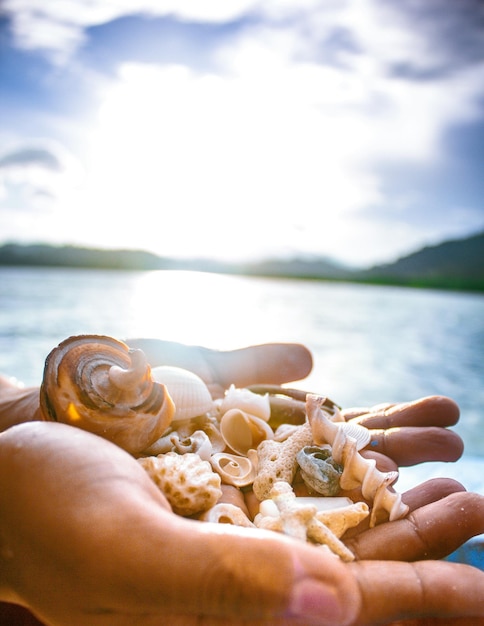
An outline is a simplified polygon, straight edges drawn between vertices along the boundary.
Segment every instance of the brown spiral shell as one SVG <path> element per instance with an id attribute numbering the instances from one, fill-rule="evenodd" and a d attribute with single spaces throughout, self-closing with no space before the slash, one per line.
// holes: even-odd
<path id="1" fill-rule="evenodd" d="M 139 350 L 132 350 L 124 343 L 111 337 L 99 335 L 81 335 L 67 338 L 51 351 L 46 360 L 40 392 L 40 406 L 43 419 L 61 422 L 83 429 L 106 438 L 132 454 L 137 455 L 159 438 L 171 423 L 175 409 L 174 404 L 164 385 L 153 381 L 150 367 L 143 352 Z"/>

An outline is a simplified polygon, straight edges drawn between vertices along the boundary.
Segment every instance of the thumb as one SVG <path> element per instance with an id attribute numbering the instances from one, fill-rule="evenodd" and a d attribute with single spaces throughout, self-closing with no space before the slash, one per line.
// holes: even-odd
<path id="1" fill-rule="evenodd" d="M 180 613 L 221 619 L 224 624 L 234 623 L 295 624 L 344 625 L 352 623 L 359 611 L 357 587 L 353 578 L 349 577 L 346 566 L 336 558 L 316 548 L 273 532 L 184 520 L 182 524 L 172 516 L 167 530 L 171 540 L 162 547 L 169 560 L 170 545 L 183 543 L 183 550 L 177 552 L 176 558 L 171 558 L 169 587 L 165 587 L 165 607 L 175 615 Z M 166 569 L 161 568 L 158 561 L 158 581 L 166 581 Z"/>

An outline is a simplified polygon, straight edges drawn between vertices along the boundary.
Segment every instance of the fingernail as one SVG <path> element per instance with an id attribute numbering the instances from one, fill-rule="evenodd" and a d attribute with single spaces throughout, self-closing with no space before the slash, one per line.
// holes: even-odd
<path id="1" fill-rule="evenodd" d="M 307 578 L 297 582 L 293 588 L 288 609 L 288 616 L 302 618 L 318 624 L 322 626 L 326 624 L 330 626 L 337 624 L 342 626 L 347 623 L 348 615 L 347 609 L 343 606 L 335 588 L 324 584 L 317 580 Z"/>

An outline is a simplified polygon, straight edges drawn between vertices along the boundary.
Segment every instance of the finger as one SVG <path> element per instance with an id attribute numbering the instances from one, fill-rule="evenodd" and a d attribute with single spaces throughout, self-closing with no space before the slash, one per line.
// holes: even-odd
<path id="1" fill-rule="evenodd" d="M 363 602 L 363 610 L 359 621 L 355 622 L 360 626 L 379 624 L 388 624 L 400 619 L 422 618 L 415 623 L 423 625 L 433 623 L 427 619 L 442 617 L 449 621 L 444 623 L 452 623 L 452 618 L 467 618 L 467 624 L 481 624 L 484 617 L 484 595 L 482 591 L 484 584 L 484 572 L 466 565 L 434 561 L 411 563 L 363 561 L 348 565 L 358 579 Z"/>
<path id="2" fill-rule="evenodd" d="M 457 481 L 449 478 L 436 478 L 428 480 L 421 484 L 416 486 L 402 494 L 402 501 L 409 507 L 409 511 L 413 511 L 428 504 L 438 501 L 453 493 L 462 492 L 466 491 L 465 487 Z"/>
<path id="3" fill-rule="evenodd" d="M 445 396 L 436 395 L 422 398 L 411 402 L 392 405 L 388 405 L 387 408 L 380 408 L 373 412 L 369 412 L 354 419 L 368 428 L 383 429 L 395 427 L 410 426 L 438 426 L 443 427 L 455 425 L 459 418 L 459 408 L 455 401 Z"/>
<path id="4" fill-rule="evenodd" d="M 371 430 L 371 439 L 367 448 L 390 457 L 400 467 L 413 465 L 424 462 L 437 461 L 454 462 L 460 458 L 464 449 L 463 440 L 455 433 L 445 428 L 437 427 L 399 427 L 386 430 Z"/>
<path id="5" fill-rule="evenodd" d="M 347 545 L 360 560 L 370 559 L 375 560 L 400 560 L 413 561 L 421 559 L 440 559 L 448 555 L 473 536 L 484 532 L 484 496 L 466 492 L 458 492 L 415 510 L 405 518 L 395 521 L 381 524 L 345 541 Z"/>
<path id="6" fill-rule="evenodd" d="M 402 500 L 408 507 L 410 512 L 429 504 L 440 500 L 453 493 L 462 492 L 466 491 L 465 487 L 455 480 L 444 478 L 435 478 L 427 481 L 403 493 L 402 494 Z M 348 530 L 344 536 L 345 541 L 352 537 L 360 534 L 369 528 L 369 518 L 367 517 L 356 526 Z M 360 488 L 352 491 L 342 492 L 341 495 L 345 495 L 355 502 L 365 501 Z M 371 501 L 367 503 L 371 507 Z"/>
<path id="7" fill-rule="evenodd" d="M 380 452 L 375 451 L 370 449 L 364 449 L 360 451 L 361 456 L 367 459 L 373 459 L 376 463 L 375 467 L 382 472 L 387 472 L 398 471 L 398 466 L 396 462 L 392 459 L 385 455 Z"/>
<path id="8" fill-rule="evenodd" d="M 191 346 L 154 339 L 131 339 L 126 341 L 130 347 L 143 349 L 151 365 L 172 365 L 188 369 L 197 374 L 208 383 L 218 383 L 227 389 L 232 383 L 242 387 L 257 383 L 280 384 L 304 379 L 312 370 L 312 357 L 310 352 L 304 345 L 292 343 L 277 343 L 257 345 L 229 351 L 219 351 L 197 346 Z"/>

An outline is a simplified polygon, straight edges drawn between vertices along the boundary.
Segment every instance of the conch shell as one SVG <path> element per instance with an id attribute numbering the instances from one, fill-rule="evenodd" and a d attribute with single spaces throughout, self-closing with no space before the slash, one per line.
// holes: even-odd
<path id="1" fill-rule="evenodd" d="M 175 409 L 173 402 L 163 385 L 153 381 L 144 353 L 140 350 L 130 350 L 126 344 L 110 337 L 98 335 L 72 336 L 58 345 L 47 357 L 40 392 L 40 406 L 42 419 L 61 422 L 81 428 L 110 440 L 133 455 L 140 453 L 158 439 L 171 423 Z"/>

